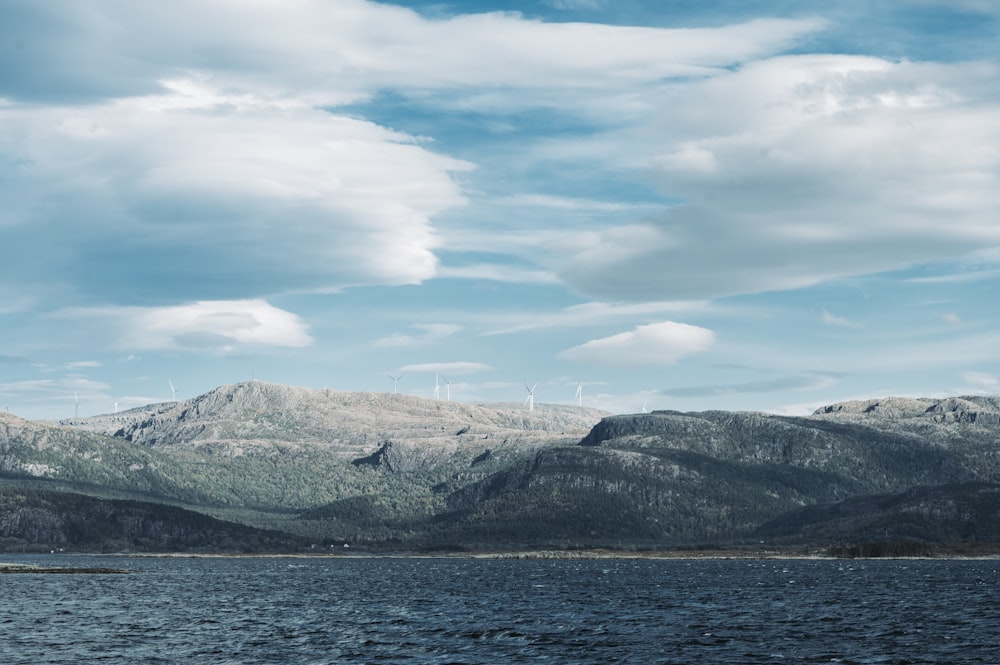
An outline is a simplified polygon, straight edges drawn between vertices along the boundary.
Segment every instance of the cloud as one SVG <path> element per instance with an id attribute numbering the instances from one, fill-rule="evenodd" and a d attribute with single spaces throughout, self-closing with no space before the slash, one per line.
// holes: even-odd
<path id="1" fill-rule="evenodd" d="M 791 376 L 762 381 L 747 382 L 735 384 L 727 384 L 679 387 L 661 390 L 660 394 L 678 397 L 704 397 L 751 393 L 766 393 L 792 391 L 806 391 L 830 388 L 838 384 L 837 378 L 828 374 L 815 374 L 813 375 Z"/>
<path id="2" fill-rule="evenodd" d="M 834 326 L 854 328 L 862 327 L 860 325 L 847 319 L 847 318 L 835 315 L 826 310 L 823 310 L 822 315 L 822 320 L 824 324 Z"/>
<path id="3" fill-rule="evenodd" d="M 204 301 L 183 305 L 160 307 L 111 307 L 67 310 L 58 314 L 59 318 L 73 319 L 86 326 L 94 326 L 103 330 L 105 335 L 118 335 L 115 344 L 121 348 L 131 350 L 176 350 L 228 352 L 246 346 L 299 347 L 310 346 L 313 342 L 306 324 L 295 314 L 275 307 L 262 300 L 240 300 L 236 301 Z"/>
<path id="4" fill-rule="evenodd" d="M 702 301 L 680 301 L 674 302 L 622 303 L 590 302 L 571 306 L 555 312 L 544 312 L 520 313 L 505 318 L 517 318 L 517 323 L 486 333 L 488 335 L 505 334 L 545 328 L 562 327 L 583 327 L 597 325 L 619 320 L 665 314 L 694 313 L 704 313 L 713 309 L 709 303 Z"/>
<path id="5" fill-rule="evenodd" d="M 672 365 L 687 356 L 706 351 L 714 344 L 715 336 L 711 330 L 686 324 L 669 321 L 639 326 L 634 330 L 599 339 L 593 340 L 560 352 L 557 357 L 578 362 L 608 366 L 637 367 Z"/>
<path id="6" fill-rule="evenodd" d="M 405 366 L 398 368 L 397 373 L 439 373 L 451 375 L 461 375 L 477 373 L 494 369 L 489 365 L 476 362 L 449 362 L 414 364 Z"/>
<path id="7" fill-rule="evenodd" d="M 493 263 L 479 263 L 470 265 L 458 266 L 443 265 L 437 271 L 436 277 L 444 279 L 458 279 L 481 280 L 510 283 L 539 284 L 559 284 L 560 280 L 554 273 L 546 271 L 526 268 L 516 265 Z"/>
<path id="8" fill-rule="evenodd" d="M 132 293 L 140 282 L 145 297 L 244 297 L 284 291 L 331 289 L 354 284 L 414 284 L 434 275 L 437 263 L 430 217 L 466 202 L 449 172 L 471 169 L 468 163 L 431 153 L 408 137 L 366 121 L 299 106 L 285 107 L 254 96 L 212 97 L 216 92 L 174 85 L 162 95 L 80 107 L 0 109 L 0 136 L 10 159 L 30 160 L 30 168 L 17 169 L 0 186 L 0 196 L 14 203 L 0 214 L 0 228 L 22 242 L 22 251 L 2 251 L 5 275 L 75 282 L 100 274 L 103 297 Z"/>
<path id="9" fill-rule="evenodd" d="M 73 370 L 87 368 L 93 368 L 102 366 L 102 363 L 99 361 L 90 360 L 88 361 L 77 361 L 66 363 L 65 367 L 68 370 Z"/>
<path id="10" fill-rule="evenodd" d="M 437 274 L 441 240 L 431 220 L 466 203 L 457 174 L 473 169 L 471 163 L 432 152 L 425 141 L 335 109 L 371 100 L 382 91 L 401 93 L 430 106 L 522 109 L 543 104 L 575 115 L 594 105 L 616 107 L 643 87 L 661 88 L 664 78 L 714 75 L 737 63 L 784 48 L 824 25 L 817 19 L 763 19 L 723 27 L 669 30 L 577 23 L 548 23 L 501 11 L 430 20 L 409 9 L 361 0 L 234 3 L 224 0 L 179 0 L 168 7 L 102 0 L 67 9 L 55 3 L 16 1 L 0 26 L 0 42 L 17 45 L 0 63 L 0 152 L 11 167 L 0 181 L 0 227 L 11 241 L 0 248 L 0 279 L 22 278 L 36 291 L 53 284 L 85 294 L 99 285 L 105 302 L 176 302 L 177 298 L 227 300 L 279 293 L 336 291 L 348 286 L 417 284 Z M 504 271 L 489 264 L 448 268 L 448 276 L 516 281 L 553 278 L 547 270 Z M 533 204 L 613 212 L 617 205 L 537 194 Z"/>
<path id="11" fill-rule="evenodd" d="M 410 327 L 422 331 L 422 335 L 407 335 L 398 333 L 375 340 L 372 345 L 381 348 L 398 348 L 423 346 L 445 338 L 460 332 L 464 327 L 460 325 L 439 323 L 435 324 L 415 324 Z"/>
<path id="12" fill-rule="evenodd" d="M 941 315 L 941 319 L 950 325 L 958 327 L 964 325 L 964 323 L 960 317 L 954 312 L 949 312 Z"/>
<path id="13" fill-rule="evenodd" d="M 50 400 L 63 401 L 71 405 L 75 399 L 85 400 L 104 394 L 109 388 L 108 384 L 77 377 L 67 377 L 55 379 L 29 380 L 0 383 L 0 398 L 18 400 L 24 402 L 32 402 Z"/>
<path id="14" fill-rule="evenodd" d="M 665 193 L 684 201 L 652 220 L 567 236 L 559 273 L 576 291 L 607 300 L 694 299 L 799 288 L 830 280 L 962 257 L 985 247 L 1000 245 L 1000 156 L 990 147 L 1000 143 L 1000 109 L 990 84 L 999 72 L 993 64 L 939 65 L 853 56 L 802 55 L 781 57 L 746 64 L 735 72 L 681 86 L 644 137 L 648 148 L 630 156 L 634 164 L 648 159 Z M 600 138 L 602 149 L 634 150 L 642 137 L 634 132 Z"/>
<path id="15" fill-rule="evenodd" d="M 974 390 L 993 394 L 1000 392 L 1000 379 L 995 375 L 984 372 L 972 371 L 962 372 L 961 377 L 965 384 L 973 388 Z"/>
<path id="16" fill-rule="evenodd" d="M 223 0 L 176 0 L 169 5 L 143 5 L 115 0 L 93 0 L 84 6 L 66 8 L 57 3 L 20 1 L 0 34 L 4 43 L 22 45 L 0 62 L 0 95 L 15 99 L 70 99 L 84 101 L 149 94 L 158 88 L 158 82 L 184 72 L 212 72 L 224 88 L 237 90 L 258 89 L 274 97 L 307 96 L 314 105 L 333 106 L 363 99 L 375 91 L 390 88 L 419 91 L 478 88 L 538 89 L 577 87 L 589 90 L 705 73 L 784 48 L 824 25 L 819 19 L 762 19 L 725 27 L 675 30 L 573 23 L 543 23 L 512 12 L 481 13 L 429 20 L 406 8 L 361 0 L 300 0 L 292 5 L 274 0 L 238 4 Z"/>
<path id="17" fill-rule="evenodd" d="M 602 6 L 601 0 L 543 0 L 545 4 L 560 10 L 599 10 Z"/>

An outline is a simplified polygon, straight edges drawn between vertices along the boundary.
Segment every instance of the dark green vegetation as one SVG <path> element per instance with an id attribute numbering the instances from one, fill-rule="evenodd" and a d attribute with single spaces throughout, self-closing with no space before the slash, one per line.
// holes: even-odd
<path id="1" fill-rule="evenodd" d="M 222 388 L 195 399 L 55 425 L 30 422 L 0 414 L 0 548 L 19 549 L 285 551 L 305 548 L 443 550 L 606 547 L 632 550 L 706 546 L 821 545 L 843 554 L 915 552 L 929 546 L 1000 543 L 1000 399 L 975 397 L 940 400 L 889 399 L 834 405 L 805 418 L 725 412 L 686 413 L 666 412 L 609 417 L 594 410 L 540 404 L 531 414 L 519 405 L 470 405 L 398 395 L 318 391 L 252 382 Z"/>

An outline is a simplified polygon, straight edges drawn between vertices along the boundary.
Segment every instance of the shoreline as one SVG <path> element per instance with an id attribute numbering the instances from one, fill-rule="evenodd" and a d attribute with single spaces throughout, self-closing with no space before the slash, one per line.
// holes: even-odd
<path id="1" fill-rule="evenodd" d="M 248 559 L 252 558 L 269 559 L 464 559 L 487 560 L 742 560 L 959 560 L 1000 560 L 1000 550 L 994 547 L 980 549 L 956 550 L 945 548 L 924 554 L 889 556 L 836 556 L 824 548 L 784 550 L 780 549 L 752 550 L 733 549 L 624 551 L 601 549 L 564 550 L 544 549 L 427 552 L 421 551 L 354 551 L 350 553 L 336 552 L 117 552 L 107 553 L 85 552 L 63 552 L 52 556 L 69 558 L 82 557 L 131 558 Z M 25 564 L 0 561 L 0 573 L 123 573 L 128 571 L 99 567 L 75 567 L 37 563 Z M 23 555 L 32 553 L 8 553 L 8 555 Z"/>

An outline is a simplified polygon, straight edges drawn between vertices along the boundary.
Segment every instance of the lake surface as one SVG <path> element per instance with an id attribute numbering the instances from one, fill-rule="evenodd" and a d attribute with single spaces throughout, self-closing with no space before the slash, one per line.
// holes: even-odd
<path id="1" fill-rule="evenodd" d="M 22 557 L 3 555 L 0 560 L 67 566 L 107 566 L 135 571 L 128 575 L 0 575 L 0 664 L 170 663 L 215 664 L 449 663 L 730 663 L 1000 663 L 1000 610 L 997 606 L 1000 561 L 662 560 L 507 560 L 348 558 L 315 559 L 170 559 L 82 557 Z"/>

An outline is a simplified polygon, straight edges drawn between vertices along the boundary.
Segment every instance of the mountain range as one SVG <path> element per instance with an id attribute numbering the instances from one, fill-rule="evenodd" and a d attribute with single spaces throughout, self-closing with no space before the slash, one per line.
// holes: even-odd
<path id="1" fill-rule="evenodd" d="M 742 546 L 831 546 L 878 541 L 970 546 L 1000 541 L 1000 398 L 976 396 L 933 399 L 890 398 L 834 404 L 802 417 L 743 412 L 656 412 L 621 416 L 570 405 L 470 404 L 393 394 L 316 390 L 258 382 L 223 386 L 196 398 L 87 418 L 42 423 L 0 413 L 0 550 L 235 551 L 366 550 L 474 550 L 601 547 L 623 549 Z"/>

